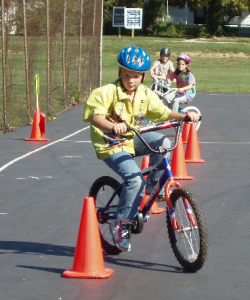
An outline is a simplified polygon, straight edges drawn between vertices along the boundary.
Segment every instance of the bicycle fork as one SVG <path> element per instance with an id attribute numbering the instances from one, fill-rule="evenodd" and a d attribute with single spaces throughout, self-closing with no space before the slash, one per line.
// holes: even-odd
<path id="1" fill-rule="evenodd" d="M 182 231 L 180 230 L 182 230 L 177 220 L 172 202 L 171 197 L 171 187 L 182 187 L 182 185 L 178 182 L 173 179 L 173 177 L 169 162 L 169 161 L 166 157 L 164 160 L 169 179 L 165 187 L 165 195 L 167 207 L 168 207 L 172 225 L 173 229 L 174 230 Z M 185 209 L 187 213 L 188 218 L 193 227 L 197 226 L 197 224 L 194 216 L 192 212 L 191 206 L 189 202 L 185 197 L 184 199 L 184 203 Z"/>

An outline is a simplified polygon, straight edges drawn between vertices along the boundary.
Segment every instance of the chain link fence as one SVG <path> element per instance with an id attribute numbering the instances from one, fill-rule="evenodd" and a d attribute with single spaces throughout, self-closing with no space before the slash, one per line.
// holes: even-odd
<path id="1" fill-rule="evenodd" d="M 1 0 L 1 44 L 2 56 L 0 78 L 1 83 L 0 90 L 0 98 L 2 102 L 0 109 L 0 130 L 7 131 L 12 128 L 24 126 L 31 123 L 36 108 L 35 85 L 34 76 L 39 73 L 40 81 L 39 108 L 49 117 L 69 107 L 85 100 L 88 96 L 91 90 L 101 85 L 101 72 L 102 0 Z"/>

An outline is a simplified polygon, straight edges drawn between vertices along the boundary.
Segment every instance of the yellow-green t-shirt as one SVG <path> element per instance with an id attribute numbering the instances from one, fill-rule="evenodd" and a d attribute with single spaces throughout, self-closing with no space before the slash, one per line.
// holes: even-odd
<path id="1" fill-rule="evenodd" d="M 146 118 L 157 123 L 165 121 L 171 112 L 169 108 L 165 106 L 154 92 L 144 85 L 140 84 L 137 89 L 134 97 L 133 104 L 132 103 L 121 84 L 120 79 L 115 82 L 106 85 L 92 91 L 86 103 L 84 111 L 84 122 L 90 122 L 93 115 L 101 115 L 108 120 L 111 120 L 116 123 L 123 122 L 129 127 L 139 129 L 141 121 Z M 135 134 L 131 131 L 122 136 L 126 140 L 112 142 L 104 138 L 105 131 L 91 125 L 91 138 L 98 158 L 103 160 L 121 151 L 125 151 L 131 154 L 135 154 L 134 147 L 134 143 L 133 139 Z"/>

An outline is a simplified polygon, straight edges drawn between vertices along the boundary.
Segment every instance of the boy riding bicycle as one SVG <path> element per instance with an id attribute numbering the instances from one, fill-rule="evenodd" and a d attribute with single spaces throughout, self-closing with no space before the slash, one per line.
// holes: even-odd
<path id="1" fill-rule="evenodd" d="M 131 251 L 130 236 L 131 221 L 137 214 L 144 195 L 145 182 L 140 169 L 132 157 L 150 154 L 150 165 L 155 165 L 161 162 L 162 155 L 156 154 L 152 154 L 142 143 L 132 131 L 128 132 L 126 127 L 132 127 L 138 130 L 141 122 L 145 117 L 157 123 L 174 119 L 179 120 L 183 118 L 183 114 L 173 112 L 163 104 L 155 93 L 142 84 L 148 70 L 150 69 L 151 61 L 150 57 L 146 51 L 138 47 L 133 46 L 122 49 L 117 57 L 119 68 L 119 78 L 114 82 L 93 90 L 86 103 L 84 111 L 84 121 L 91 123 L 91 138 L 98 158 L 102 160 L 115 172 L 123 178 L 124 184 L 120 195 L 119 204 L 117 210 L 117 219 L 110 225 L 110 231 L 116 246 L 123 251 Z M 168 138 L 162 134 L 154 132 L 144 133 L 143 136 L 152 149 L 158 149 L 160 145 L 164 148 L 170 147 L 170 142 Z M 119 139 L 113 142 L 109 141 L 104 137 L 110 134 L 111 130 Z M 191 122 L 195 122 L 199 120 L 199 115 L 195 113 L 188 113 Z M 154 173 L 154 178 L 149 178 L 153 181 L 158 181 L 163 171 Z"/>

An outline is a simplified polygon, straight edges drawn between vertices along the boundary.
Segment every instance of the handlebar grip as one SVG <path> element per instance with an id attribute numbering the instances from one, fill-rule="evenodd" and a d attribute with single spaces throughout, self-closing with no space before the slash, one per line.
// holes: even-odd
<path id="1" fill-rule="evenodd" d="M 184 122 L 190 122 L 191 120 L 187 114 L 186 115 L 184 118 Z M 197 121 L 201 121 L 202 120 L 202 116 L 199 116 L 199 120 Z"/>

